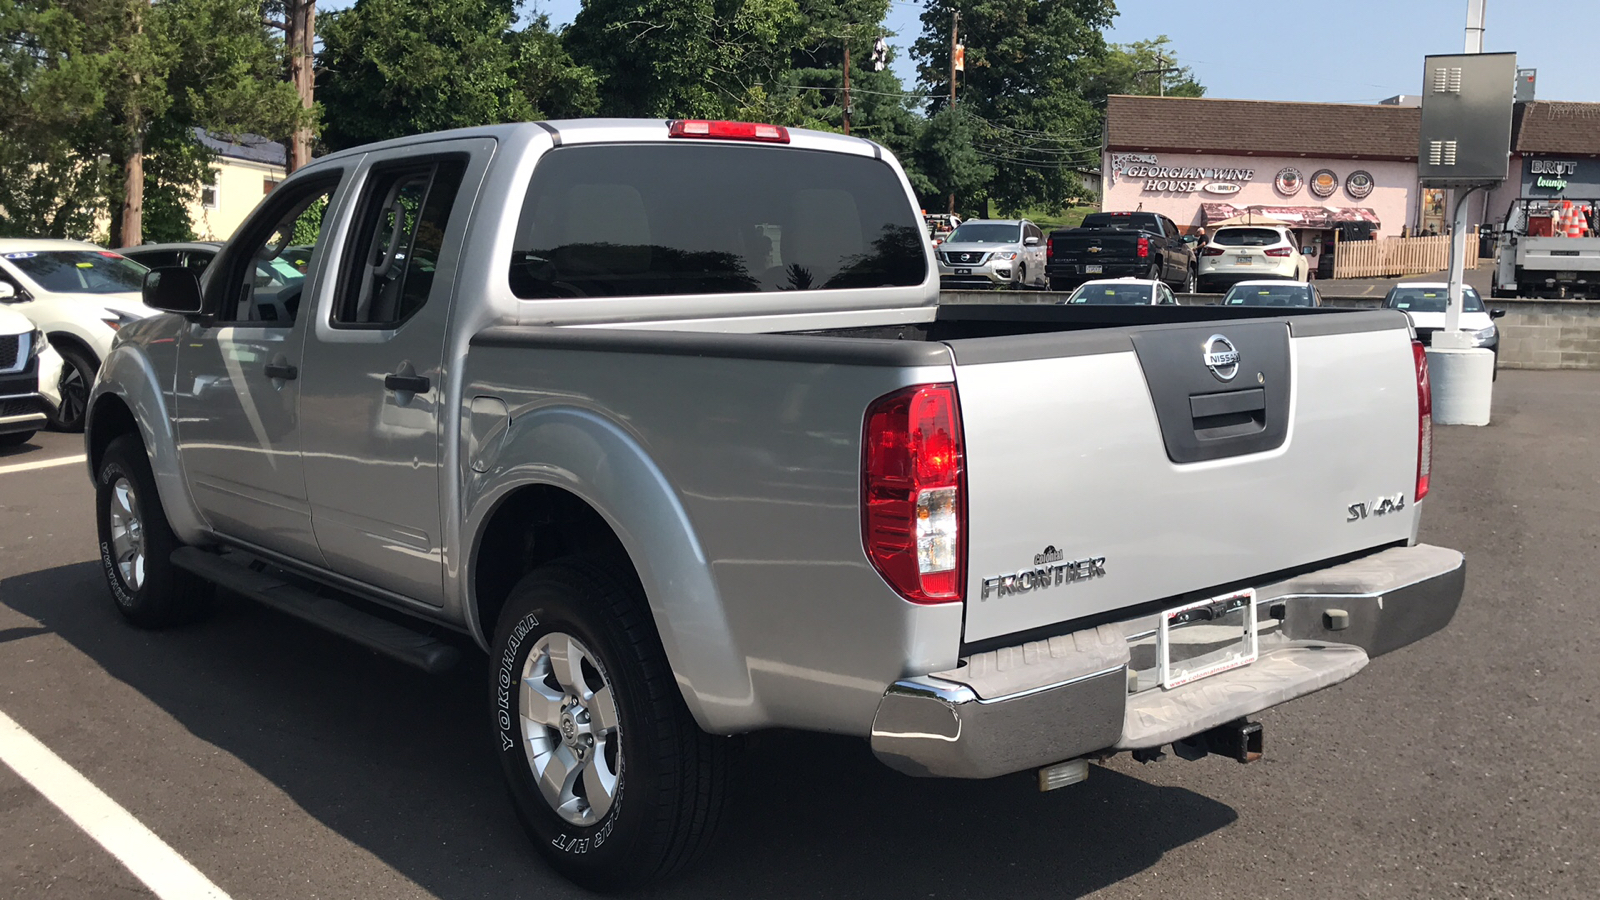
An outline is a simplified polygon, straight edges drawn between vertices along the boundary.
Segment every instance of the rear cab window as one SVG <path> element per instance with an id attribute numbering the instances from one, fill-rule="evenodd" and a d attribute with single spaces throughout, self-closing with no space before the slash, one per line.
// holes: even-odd
<path id="1" fill-rule="evenodd" d="M 523 299 L 745 293 L 914 286 L 924 283 L 928 273 L 922 225 L 891 165 L 877 159 L 816 150 L 695 143 L 580 145 L 552 149 L 536 166 L 521 213 L 508 274 L 512 294 Z"/>
<path id="2" fill-rule="evenodd" d="M 1088 229 L 1144 230 L 1161 233 L 1158 214 L 1150 213 L 1091 213 L 1084 218 L 1082 227 Z"/>

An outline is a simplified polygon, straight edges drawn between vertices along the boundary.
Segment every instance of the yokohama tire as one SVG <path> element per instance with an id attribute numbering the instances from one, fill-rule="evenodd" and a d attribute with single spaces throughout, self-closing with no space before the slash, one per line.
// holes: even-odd
<path id="1" fill-rule="evenodd" d="M 180 545 L 167 523 L 142 443 L 136 435 L 125 435 L 112 441 L 105 451 L 96 474 L 96 513 L 102 571 L 120 613 L 136 626 L 152 628 L 186 623 L 202 617 L 209 607 L 214 586 L 172 565 L 170 555 Z"/>
<path id="2" fill-rule="evenodd" d="M 528 574 L 515 586 L 499 619 L 492 650 L 490 696 L 495 745 L 515 810 L 539 852 L 560 874 L 585 887 L 602 891 L 636 887 L 666 879 L 690 864 L 709 845 L 726 802 L 739 741 L 701 732 L 683 701 L 639 587 L 631 575 L 602 560 L 567 557 Z M 549 800 L 562 776 L 548 774 L 561 772 L 573 786 Z M 582 740 L 591 742 L 586 762 Z"/>

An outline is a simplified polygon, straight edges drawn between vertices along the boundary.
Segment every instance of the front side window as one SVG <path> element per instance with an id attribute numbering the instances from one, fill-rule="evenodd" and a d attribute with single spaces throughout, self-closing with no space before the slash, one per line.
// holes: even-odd
<path id="1" fill-rule="evenodd" d="M 1013 244 L 1019 242 L 1019 226 L 999 223 L 968 223 L 962 225 L 953 232 L 947 240 L 951 243 L 984 243 Z"/>
<path id="2" fill-rule="evenodd" d="M 219 321 L 254 324 L 263 327 L 291 327 L 297 316 L 303 292 L 305 272 L 318 254 L 318 239 L 323 223 L 323 216 L 340 181 L 337 173 L 298 184 L 291 195 L 265 209 L 265 218 L 252 220 L 228 250 L 228 271 L 220 281 L 226 294 L 218 314 Z M 297 252 L 298 266 L 282 258 L 292 250 Z"/>
<path id="3" fill-rule="evenodd" d="M 656 144 L 566 147 L 549 152 L 536 167 L 522 211 L 508 274 L 512 293 L 523 299 L 598 296 L 653 296 L 887 287 L 921 284 L 927 276 L 926 248 L 919 221 L 893 169 L 879 160 L 829 152 L 689 142 Z"/>
<path id="4" fill-rule="evenodd" d="M 80 250 L 17 252 L 5 254 L 6 260 L 44 290 L 51 293 L 104 294 L 141 291 L 146 267 L 117 253 L 84 249 Z"/>

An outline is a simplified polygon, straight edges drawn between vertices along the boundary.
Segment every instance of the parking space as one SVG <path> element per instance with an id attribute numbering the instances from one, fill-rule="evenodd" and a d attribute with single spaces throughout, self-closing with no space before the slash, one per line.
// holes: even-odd
<path id="1" fill-rule="evenodd" d="M 1029 773 L 980 783 L 911 780 L 878 765 L 859 740 L 783 733 L 759 736 L 731 826 L 705 866 L 656 895 L 666 897 L 1405 897 L 1600 897 L 1600 759 L 1592 752 L 1600 726 L 1600 669 L 1591 662 L 1600 627 L 1592 609 L 1600 584 L 1600 373 L 1504 371 L 1496 388 L 1494 426 L 1441 429 L 1422 538 L 1466 552 L 1470 584 L 1459 616 L 1447 631 L 1373 664 L 1353 681 L 1265 715 L 1267 758 L 1250 768 L 1215 759 L 1140 765 L 1120 756 L 1071 789 L 1039 795 Z M 140 632 L 121 623 L 96 570 L 90 486 L 81 463 L 16 469 L 82 454 L 79 437 L 49 434 L 0 457 L 0 709 L 233 898 L 583 897 L 532 857 L 503 792 L 481 714 L 487 666 L 476 654 L 448 676 L 426 677 L 242 599 L 225 597 L 205 624 L 168 632 Z M 157 897 L 12 769 L 0 764 L 0 896 Z"/>

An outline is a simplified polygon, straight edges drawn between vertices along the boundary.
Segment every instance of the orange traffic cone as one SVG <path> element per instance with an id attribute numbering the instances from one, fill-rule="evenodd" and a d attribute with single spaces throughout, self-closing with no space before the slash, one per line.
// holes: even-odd
<path id="1" fill-rule="evenodd" d="M 1581 205 L 1574 207 L 1567 223 L 1566 236 L 1570 238 L 1579 238 L 1583 237 L 1588 227 L 1587 217 L 1584 209 Z"/>

